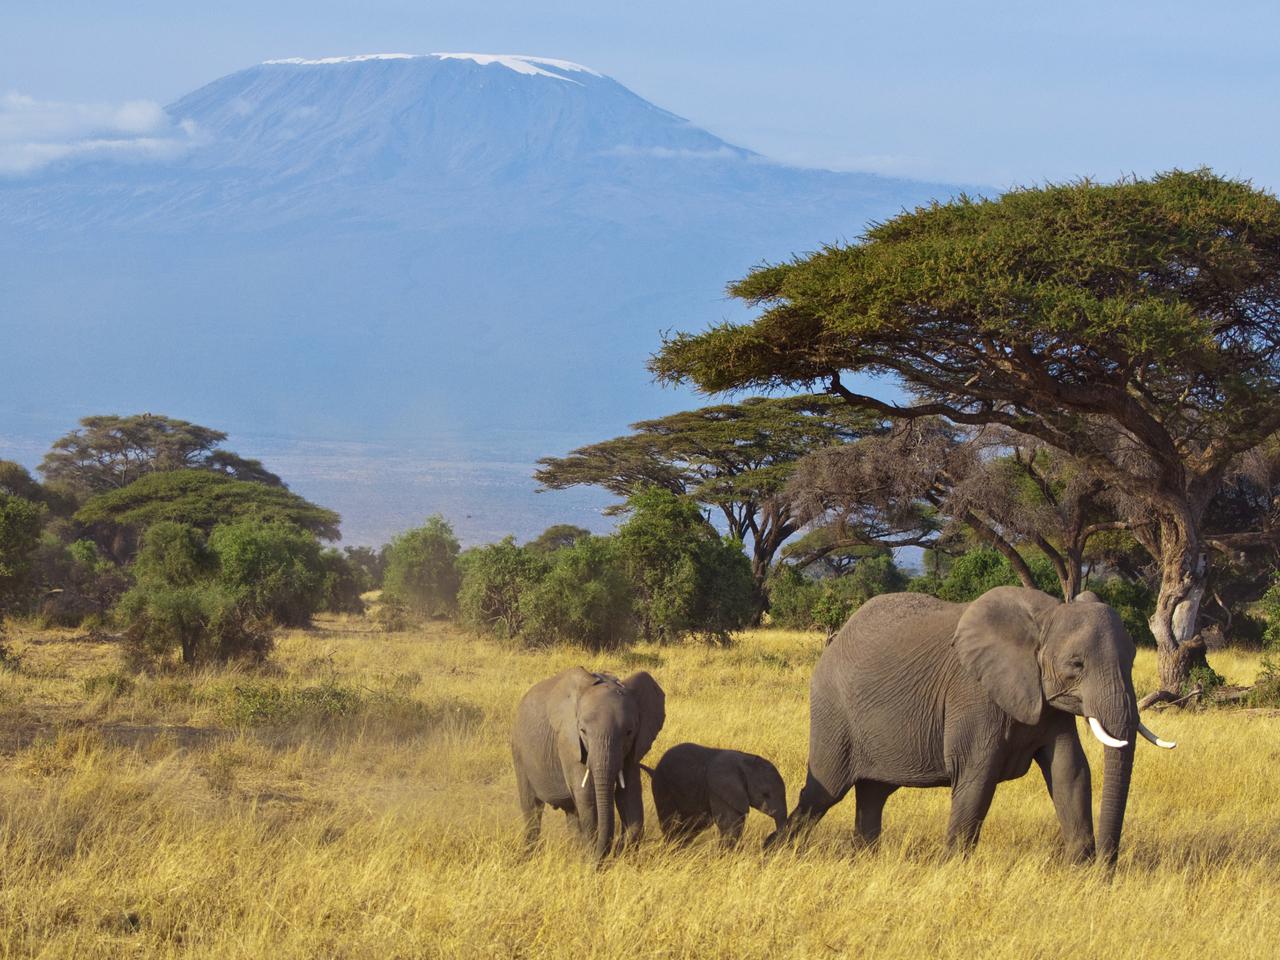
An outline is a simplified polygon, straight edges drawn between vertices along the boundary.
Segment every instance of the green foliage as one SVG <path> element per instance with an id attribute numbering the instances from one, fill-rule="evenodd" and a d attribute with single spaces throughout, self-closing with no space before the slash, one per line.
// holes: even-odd
<path id="1" fill-rule="evenodd" d="M 160 521 L 148 529 L 132 568 L 137 583 L 161 583 L 173 586 L 190 586 L 214 577 L 218 569 L 218 559 L 201 530 L 173 521 Z"/>
<path id="2" fill-rule="evenodd" d="M 980 548 L 968 551 L 953 559 L 939 586 L 937 597 L 952 602 L 970 602 L 996 586 L 1017 585 L 1020 581 L 1007 559 L 995 550 Z"/>
<path id="3" fill-rule="evenodd" d="M 778 549 L 799 527 L 786 486 L 798 460 L 812 450 L 846 442 L 880 429 L 881 421 L 828 395 L 807 394 L 788 397 L 753 397 L 736 404 L 721 404 L 632 424 L 633 433 L 577 449 L 563 458 L 542 458 L 534 477 L 547 489 L 562 489 L 581 484 L 596 485 L 626 499 L 648 487 L 659 487 L 720 511 L 731 536 L 744 541 L 751 537 L 756 574 L 763 579 Z"/>
<path id="4" fill-rule="evenodd" d="M 386 547 L 375 549 L 365 546 L 347 546 L 343 551 L 348 561 L 359 573 L 363 591 L 377 590 L 382 588 L 386 557 Z"/>
<path id="5" fill-rule="evenodd" d="M 450 525 L 439 514 L 429 517 L 423 526 L 406 532 L 395 538 L 388 547 L 383 589 L 384 595 L 399 600 L 416 614 L 430 617 L 451 615 L 455 610 L 461 577 L 458 565 L 459 544 Z"/>
<path id="6" fill-rule="evenodd" d="M 269 632 L 243 614 L 233 593 L 213 580 L 179 586 L 153 581 L 141 582 L 122 597 L 117 611 L 126 626 L 125 637 L 134 652 L 152 660 L 161 660 L 177 649 L 188 666 L 240 657 L 263 659 L 269 651 L 271 644 Z"/>
<path id="7" fill-rule="evenodd" d="M 590 531 L 585 528 L 570 524 L 555 524 L 543 531 L 539 536 L 525 544 L 525 548 L 536 553 L 552 553 L 558 550 L 575 545 L 579 541 L 591 535 Z"/>
<path id="8" fill-rule="evenodd" d="M 217 559 L 219 581 L 237 600 L 244 611 L 252 617 L 286 626 L 306 626 L 323 599 L 325 571 L 321 558 L 321 550 L 314 536 L 287 522 L 260 523 L 247 518 L 215 527 L 207 542 Z"/>
<path id="9" fill-rule="evenodd" d="M 1258 604 L 1258 612 L 1266 623 L 1263 633 L 1263 654 L 1259 673 L 1248 696 L 1250 706 L 1265 707 L 1280 707 L 1280 576 L 1275 576 L 1271 585 Z"/>
<path id="10" fill-rule="evenodd" d="M 748 625 L 760 612 L 751 565 L 736 541 L 722 539 L 702 515 L 695 503 L 655 486 L 632 496 L 627 502 L 632 515 L 616 534 L 621 562 L 637 593 L 641 636 L 651 640 L 673 640 L 690 633 L 715 642 L 727 643 L 732 632 Z"/>
<path id="11" fill-rule="evenodd" d="M 909 581 L 887 553 L 860 559 L 850 572 L 839 576 L 810 579 L 790 566 L 779 569 L 770 580 L 770 617 L 777 625 L 796 629 L 822 628 L 830 632 L 837 630 L 854 611 L 873 596 L 906 589 Z"/>
<path id="12" fill-rule="evenodd" d="M 1135 644 L 1155 647 L 1155 639 L 1150 629 L 1149 622 L 1155 607 L 1155 595 L 1145 583 L 1118 576 L 1112 576 L 1100 581 L 1090 580 L 1087 587 L 1117 611 L 1128 633 Z"/>
<path id="13" fill-rule="evenodd" d="M 103 553 L 94 541 L 82 538 L 66 545 L 53 531 L 47 529 L 42 535 L 35 559 L 35 576 L 47 589 L 38 606 L 37 613 L 43 624 L 72 627 L 79 626 L 92 618 L 103 618 L 131 583 L 128 574 Z"/>
<path id="14" fill-rule="evenodd" d="M 280 478 L 266 470 L 259 461 L 242 458 L 230 451 L 215 449 L 226 437 L 225 433 L 185 421 L 147 413 L 123 417 L 114 415 L 92 416 L 81 419 L 79 428 L 55 441 L 39 468 L 47 481 L 66 486 L 84 497 L 124 487 L 152 472 L 192 469 L 204 469 L 242 480 L 283 487 Z"/>
<path id="15" fill-rule="evenodd" d="M 364 612 L 364 604 L 360 596 L 371 588 L 365 570 L 351 561 L 349 554 L 326 548 L 319 557 L 322 574 L 321 597 L 319 609 L 333 613 L 349 613 L 358 614 Z"/>
<path id="16" fill-rule="evenodd" d="M 325 540 L 338 539 L 339 516 L 334 512 L 317 506 L 282 487 L 231 478 L 216 472 L 189 469 L 150 473 L 125 487 L 95 496 L 86 502 L 74 516 L 82 524 L 99 524 L 143 530 L 160 521 L 174 521 L 209 532 L 217 525 L 243 519 L 252 519 L 262 523 L 277 521 L 289 522 Z"/>
<path id="17" fill-rule="evenodd" d="M 461 555 L 459 563 L 462 573 L 458 599 L 459 611 L 463 622 L 480 631 L 504 638 L 517 636 L 522 630 L 524 625 L 522 595 L 546 574 L 549 564 L 544 552 L 516 545 L 510 536 L 497 543 L 474 548 Z"/>
<path id="18" fill-rule="evenodd" d="M 624 645 L 634 638 L 636 627 L 632 586 L 618 558 L 618 545 L 610 538 L 588 536 L 578 540 L 574 545 L 556 551 L 550 570 L 519 599 L 525 637 L 537 645 L 561 641 L 595 650 L 610 649 Z"/>
<path id="19" fill-rule="evenodd" d="M 238 657 L 263 658 L 271 650 L 270 634 L 243 604 L 236 592 L 221 581 L 219 558 L 199 530 L 169 522 L 160 522 L 148 529 L 133 569 L 136 585 L 121 598 L 115 612 L 125 626 L 125 638 L 135 656 L 145 660 L 163 660 L 177 649 L 188 666 Z"/>
<path id="20" fill-rule="evenodd" d="M 12 494 L 0 493 L 0 619 L 11 609 L 29 599 L 33 561 L 46 511 L 42 505 Z"/>

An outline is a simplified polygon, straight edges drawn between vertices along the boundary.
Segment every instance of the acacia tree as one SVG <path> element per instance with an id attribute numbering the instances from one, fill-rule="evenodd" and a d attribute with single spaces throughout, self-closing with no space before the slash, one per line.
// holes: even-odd
<path id="1" fill-rule="evenodd" d="M 797 460 L 812 450 L 848 442 L 880 429 L 881 419 L 853 409 L 838 398 L 818 394 L 778 398 L 754 397 L 738 403 L 712 406 L 633 424 L 631 434 L 580 448 L 561 458 L 543 458 L 534 477 L 547 489 L 562 489 L 577 485 L 598 485 L 626 499 L 649 487 L 659 487 L 721 511 L 731 537 L 751 544 L 753 577 L 762 585 L 778 550 L 801 526 L 785 486 Z"/>
<path id="2" fill-rule="evenodd" d="M 859 408 L 895 418 L 940 416 L 958 424 L 998 424 L 1062 450 L 1141 504 L 1149 519 L 1140 539 L 1159 564 L 1159 594 L 1150 625 L 1157 642 L 1161 689 L 1167 697 L 1182 687 L 1204 647 L 1194 641 L 1207 568 L 1202 520 L 1232 461 L 1280 427 L 1280 201 L 1263 190 L 1201 170 L 1100 185 L 1088 181 L 1010 192 L 995 200 L 965 198 L 908 212 L 869 229 L 861 241 L 755 271 L 729 289 L 734 296 L 765 309 L 755 321 L 670 337 L 650 364 L 660 381 L 694 383 L 707 392 L 828 384 L 833 392 Z M 849 389 L 842 376 L 851 371 L 893 375 L 910 392 L 913 401 L 901 406 Z"/>
<path id="3" fill-rule="evenodd" d="M 187 469 L 205 469 L 234 478 L 283 488 L 284 482 L 258 462 L 217 447 L 228 438 L 224 432 L 177 419 L 145 413 L 131 416 L 104 415 L 81 418 L 79 428 L 56 440 L 38 468 L 48 483 L 65 486 L 81 495 L 91 495 L 125 487 L 148 473 Z"/>

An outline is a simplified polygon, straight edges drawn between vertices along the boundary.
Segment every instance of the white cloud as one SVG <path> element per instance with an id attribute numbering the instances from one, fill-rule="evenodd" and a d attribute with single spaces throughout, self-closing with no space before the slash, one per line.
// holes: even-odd
<path id="1" fill-rule="evenodd" d="M 159 104 L 149 101 L 130 101 L 120 104 L 85 104 L 40 100 L 13 92 L 0 96 L 0 175 L 19 175 L 31 173 L 57 161 L 80 156 L 108 156 L 123 159 L 161 159 L 177 155 L 193 144 L 197 131 L 190 121 L 175 123 Z"/>

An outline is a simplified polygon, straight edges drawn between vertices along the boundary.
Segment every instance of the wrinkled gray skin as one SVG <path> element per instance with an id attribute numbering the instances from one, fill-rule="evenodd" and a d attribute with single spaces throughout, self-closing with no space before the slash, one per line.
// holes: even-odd
<path id="1" fill-rule="evenodd" d="M 773 819 L 778 830 L 786 824 L 786 790 L 781 775 L 770 761 L 753 754 L 732 750 L 711 748 L 691 743 L 682 743 L 668 750 L 651 773 L 655 807 L 664 836 L 670 840 L 686 843 L 713 824 L 717 825 L 723 844 L 732 847 L 738 843 L 750 808 L 756 809 Z"/>
<path id="2" fill-rule="evenodd" d="M 538 838 L 544 804 L 564 811 L 570 824 L 587 844 L 593 844 L 597 863 L 612 850 L 614 836 L 613 806 L 615 802 L 623 830 L 623 845 L 640 840 L 643 829 L 643 809 L 640 761 L 653 743 L 665 719 L 664 692 L 647 672 L 638 672 L 621 681 L 608 674 L 592 674 L 577 666 L 533 685 L 517 707 L 512 744 L 519 800 L 524 815 L 526 843 L 531 847 Z M 621 773 L 625 788 L 618 781 Z"/>
<path id="3" fill-rule="evenodd" d="M 917 594 L 886 594 L 866 602 L 846 623 L 818 661 L 811 683 L 810 747 L 807 780 L 785 829 L 771 836 L 766 845 L 792 837 L 815 822 L 852 788 L 856 791 L 855 830 L 861 842 L 874 842 L 880 834 L 884 803 L 897 788 L 950 786 L 952 794 L 948 841 L 953 848 L 967 849 L 975 845 L 998 783 L 1025 775 L 1034 760 L 1043 772 L 1071 858 L 1084 862 L 1098 856 L 1111 865 L 1117 857 L 1132 767 L 1138 712 L 1131 674 L 1136 649 L 1115 612 L 1089 592 L 1067 605 L 1037 590 L 999 586 L 969 604 L 954 604 Z M 1104 779 L 1096 847 L 1092 815 L 1090 773 L 1076 728 L 1076 716 L 1095 716 L 1112 737 L 1129 742 L 1124 748 L 1105 747 Z"/>

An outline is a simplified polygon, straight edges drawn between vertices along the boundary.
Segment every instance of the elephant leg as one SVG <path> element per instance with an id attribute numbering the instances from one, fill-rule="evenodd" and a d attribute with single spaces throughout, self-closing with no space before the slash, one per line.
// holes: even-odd
<path id="1" fill-rule="evenodd" d="M 525 843 L 527 849 L 532 849 L 540 836 L 540 828 L 544 804 L 537 797 L 525 777 L 517 775 L 517 783 L 520 806 L 523 814 Z"/>
<path id="2" fill-rule="evenodd" d="M 618 789 L 615 793 L 615 802 L 621 827 L 618 847 L 621 850 L 642 840 L 644 815 L 640 770 L 637 765 L 633 776 L 630 770 L 627 774 L 627 789 Z"/>
<path id="3" fill-rule="evenodd" d="M 742 834 L 747 814 L 747 810 L 738 810 L 723 802 L 719 797 L 713 795 L 710 799 L 710 806 L 712 818 L 718 829 L 722 844 L 729 849 L 736 846 Z"/>
<path id="4" fill-rule="evenodd" d="M 997 778 L 994 771 L 983 770 L 977 774 L 971 773 L 956 780 L 952 789 L 951 808 L 947 839 L 948 845 L 954 850 L 968 852 L 977 844 L 982 826 L 993 798 L 997 782 Z"/>
<path id="5" fill-rule="evenodd" d="M 1088 862 L 1094 858 L 1095 846 L 1091 801 L 1091 777 L 1088 764 L 1072 721 L 1071 729 L 1062 731 L 1034 755 L 1041 770 L 1053 802 L 1070 860 L 1079 863 Z"/>
<path id="6" fill-rule="evenodd" d="M 879 838 L 882 828 L 883 810 L 888 797 L 897 790 L 898 786 L 875 781 L 859 781 L 855 786 L 855 800 L 856 804 L 855 825 L 856 836 L 861 843 L 868 846 L 874 845 Z"/>
<path id="7" fill-rule="evenodd" d="M 852 783 L 839 785 L 834 792 L 826 787 L 814 774 L 811 767 L 796 805 L 788 818 L 784 828 L 771 834 L 766 840 L 766 849 L 798 837 L 802 837 L 810 831 L 829 809 L 841 800 L 852 787 Z"/>

